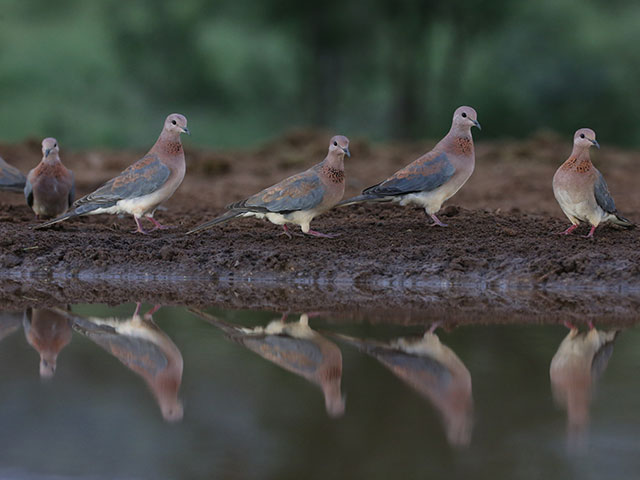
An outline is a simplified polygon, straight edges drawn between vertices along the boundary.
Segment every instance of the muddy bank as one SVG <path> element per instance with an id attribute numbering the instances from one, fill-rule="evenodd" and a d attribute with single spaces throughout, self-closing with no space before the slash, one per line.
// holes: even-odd
<path id="1" fill-rule="evenodd" d="M 294 310 L 319 309 L 313 291 L 323 292 L 322 301 L 393 307 L 405 305 L 422 309 L 432 303 L 431 294 L 453 286 L 481 292 L 530 289 L 558 292 L 568 298 L 581 297 L 571 309 L 590 312 L 596 307 L 589 304 L 593 295 L 621 297 L 623 301 L 599 302 L 597 310 L 604 313 L 620 304 L 635 309 L 635 295 L 640 289 L 640 231 L 600 227 L 594 240 L 554 235 L 568 226 L 553 198 L 550 183 L 554 170 L 567 154 L 571 145 L 554 136 L 537 136 L 525 142 L 479 144 L 476 172 L 457 196 L 444 209 L 441 216 L 450 228 L 431 228 L 422 210 L 388 205 L 363 205 L 331 211 L 314 222 L 316 230 L 339 234 L 339 238 L 281 237 L 279 227 L 253 219 L 238 220 L 195 236 L 184 237 L 185 231 L 220 212 L 223 206 L 321 159 L 326 149 L 325 133 L 298 132 L 251 152 L 203 152 L 187 147 L 188 173 L 184 183 L 156 218 L 176 228 L 143 236 L 131 233 L 133 220 L 103 215 L 72 220 L 48 230 L 32 230 L 33 216 L 18 194 L 0 193 L 0 277 L 20 285 L 21 294 L 28 295 L 29 289 L 52 281 L 61 294 L 37 290 L 65 302 L 98 301 L 116 303 L 160 295 L 161 302 L 201 304 L 220 302 L 229 305 L 281 309 L 291 299 L 277 300 L 269 292 L 312 285 L 307 294 L 293 295 L 299 303 Z M 390 173 L 430 147 L 430 142 L 412 145 L 372 145 L 356 140 L 352 144 L 354 159 L 347 164 L 348 196 Z M 640 206 L 640 194 L 628 167 L 640 157 L 637 153 L 604 148 L 601 157 L 594 159 L 606 175 L 620 210 L 633 221 Z M 137 158 L 139 152 L 62 152 L 63 159 L 77 172 L 79 194 L 85 194 Z M 38 160 L 37 145 L 1 146 L 3 157 L 25 170 Z M 515 308 L 541 310 L 530 299 Z M 179 279 L 185 287 L 156 287 L 146 281 L 166 286 Z M 78 282 L 92 292 L 84 300 Z M 13 301 L 8 289 L 3 290 L 4 301 Z M 241 295 L 217 293 L 242 291 Z M 107 292 L 120 292 L 118 299 Z M 190 294 L 195 284 L 198 296 Z"/>

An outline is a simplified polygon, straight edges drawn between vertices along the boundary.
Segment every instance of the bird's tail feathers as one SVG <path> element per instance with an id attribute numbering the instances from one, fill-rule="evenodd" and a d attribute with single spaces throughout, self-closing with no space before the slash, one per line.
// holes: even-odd
<path id="1" fill-rule="evenodd" d="M 195 308 L 188 308 L 188 311 L 192 313 L 203 320 L 221 330 L 226 334 L 230 336 L 238 335 L 239 331 L 239 327 L 218 318 L 199 309 Z"/>
<path id="2" fill-rule="evenodd" d="M 611 222 L 617 225 L 627 228 L 635 228 L 636 225 L 621 215 L 617 213 L 616 213 L 612 215 Z"/>
<path id="3" fill-rule="evenodd" d="M 192 229 L 186 233 L 187 235 L 201 231 L 209 228 L 215 225 L 221 224 L 226 222 L 238 216 L 244 212 L 238 211 L 230 211 L 220 216 L 202 224 Z"/>
<path id="4" fill-rule="evenodd" d="M 74 217 L 79 216 L 79 213 L 74 209 L 67 212 L 60 216 L 53 219 L 40 224 L 34 226 L 33 229 L 39 229 L 46 228 L 53 225 Z"/>
<path id="5" fill-rule="evenodd" d="M 386 202 L 392 200 L 387 197 L 381 197 L 377 195 L 373 194 L 362 194 L 357 196 L 356 196 L 346 200 L 340 202 L 335 206 L 338 207 L 347 206 L 367 202 Z"/>

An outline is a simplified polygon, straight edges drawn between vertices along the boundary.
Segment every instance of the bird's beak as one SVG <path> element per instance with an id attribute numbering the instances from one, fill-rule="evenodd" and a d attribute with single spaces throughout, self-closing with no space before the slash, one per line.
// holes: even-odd
<path id="1" fill-rule="evenodd" d="M 183 133 L 188 134 L 186 135 L 190 135 L 190 132 L 188 128 L 184 127 L 182 129 Z"/>
<path id="2" fill-rule="evenodd" d="M 49 153 L 50 153 L 51 149 L 46 149 L 45 152 L 45 157 L 48 157 Z"/>
<path id="3" fill-rule="evenodd" d="M 480 130 L 482 130 L 480 123 L 476 120 L 472 120 L 473 124 Z"/>
<path id="4" fill-rule="evenodd" d="M 344 147 L 346 148 L 343 148 L 343 150 L 346 156 L 350 158 L 351 156 L 350 151 L 348 147 Z"/>
<path id="5" fill-rule="evenodd" d="M 595 147 L 596 146 L 599 150 L 600 148 L 600 146 L 598 142 L 594 139 L 589 139 Z"/>

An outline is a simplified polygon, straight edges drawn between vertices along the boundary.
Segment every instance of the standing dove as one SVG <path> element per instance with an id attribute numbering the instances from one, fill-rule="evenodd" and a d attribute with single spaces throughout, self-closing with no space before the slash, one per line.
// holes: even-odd
<path id="1" fill-rule="evenodd" d="M 220 329 L 231 339 L 269 361 L 319 386 L 324 394 L 326 412 L 332 417 L 341 417 L 345 411 L 345 400 L 341 393 L 342 363 L 342 355 L 337 345 L 309 327 L 307 314 L 302 314 L 298 322 L 285 322 L 285 314 L 281 319 L 270 322 L 266 327 L 244 328 L 223 321 L 200 310 L 190 309 L 191 312 Z"/>
<path id="2" fill-rule="evenodd" d="M 230 211 L 191 230 L 187 234 L 194 233 L 225 222 L 237 217 L 250 217 L 265 218 L 274 224 L 283 226 L 284 234 L 291 237 L 287 223 L 299 225 L 303 233 L 319 237 L 331 238 L 333 235 L 321 233 L 310 229 L 310 223 L 313 218 L 335 206 L 343 197 L 345 184 L 344 169 L 344 156 L 350 157 L 349 140 L 344 136 L 338 135 L 331 139 L 327 156 L 322 162 L 301 173 L 292 176 L 246 199 L 226 206 Z"/>
<path id="3" fill-rule="evenodd" d="M 474 146 L 471 131 L 472 126 L 480 127 L 475 109 L 467 106 L 460 106 L 454 113 L 451 128 L 447 134 L 433 149 L 380 183 L 364 190 L 360 195 L 339 203 L 339 206 L 355 204 L 370 201 L 399 203 L 403 206 L 411 204 L 419 205 L 435 222 L 431 225 L 446 226 L 436 215 L 445 201 L 453 196 L 465 183 L 473 172 L 475 164 Z"/>
<path id="4" fill-rule="evenodd" d="M 600 223 L 609 222 L 626 227 L 633 227 L 632 223 L 617 212 L 614 201 L 610 194 L 606 183 L 601 173 L 595 168 L 590 159 L 589 148 L 593 145 L 600 149 L 594 130 L 586 128 L 575 131 L 573 151 L 570 156 L 558 169 L 553 178 L 553 189 L 555 197 L 564 213 L 573 224 L 560 234 L 567 235 L 574 231 L 582 221 L 590 224 L 591 228 L 586 238 L 593 238 L 594 231 Z"/>
<path id="5" fill-rule="evenodd" d="M 174 343 L 154 322 L 152 316 L 159 307 L 155 307 L 144 315 L 140 314 L 141 303 L 137 303 L 136 309 L 131 318 L 107 318 L 87 317 L 69 314 L 73 321 L 73 328 L 91 340 L 116 358 L 145 381 L 155 397 L 164 419 L 169 422 L 180 421 L 183 417 L 183 406 L 178 397 L 183 371 L 183 358 L 179 349 Z"/>
<path id="6" fill-rule="evenodd" d="M 26 180 L 25 176 L 16 168 L 10 165 L 0 157 L 0 190 L 3 190 L 15 192 L 23 192 Z"/>
<path id="7" fill-rule="evenodd" d="M 53 218 L 66 212 L 75 199 L 75 193 L 74 174 L 63 165 L 60 159 L 58 141 L 50 136 L 42 141 L 42 150 L 43 156 L 40 163 L 28 173 L 24 193 L 27 204 L 32 208 L 37 218 Z"/>
<path id="8" fill-rule="evenodd" d="M 145 156 L 93 192 L 76 201 L 66 214 L 35 227 L 40 228 L 46 227 L 73 217 L 105 213 L 112 214 L 127 213 L 133 215 L 137 226 L 134 232 L 147 233 L 142 227 L 140 219 L 146 216 L 154 225 L 154 230 L 166 228 L 152 217 L 158 206 L 172 196 L 185 176 L 185 159 L 180 133 L 190 134 L 187 125 L 187 120 L 182 114 L 173 113 L 166 118 L 163 129 L 157 141 Z"/>

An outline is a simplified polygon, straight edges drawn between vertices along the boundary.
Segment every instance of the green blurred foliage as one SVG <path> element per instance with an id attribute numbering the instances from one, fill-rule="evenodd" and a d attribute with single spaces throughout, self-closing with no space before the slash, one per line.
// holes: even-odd
<path id="1" fill-rule="evenodd" d="M 89 2 L 80 0 L 3 0 L 0 16 L 0 141 L 17 141 L 27 137 L 57 136 L 63 145 L 78 147 L 145 147 L 155 138 L 166 114 L 177 111 L 188 116 L 195 144 L 219 148 L 252 145 L 294 127 L 317 126 L 352 136 L 362 135 L 372 140 L 434 138 L 446 132 L 453 109 L 462 104 L 475 106 L 484 129 L 480 138 L 527 136 L 537 129 L 553 129 L 570 138 L 575 129 L 586 125 L 596 130 L 603 144 L 640 145 L 640 100 L 636 94 L 640 73 L 640 5 L 630 0 L 539 0 L 535 2 L 464 0 L 449 2 L 430 0 L 372 0 L 368 2 L 301 2 L 297 0 L 171 0 L 97 0 Z"/>

